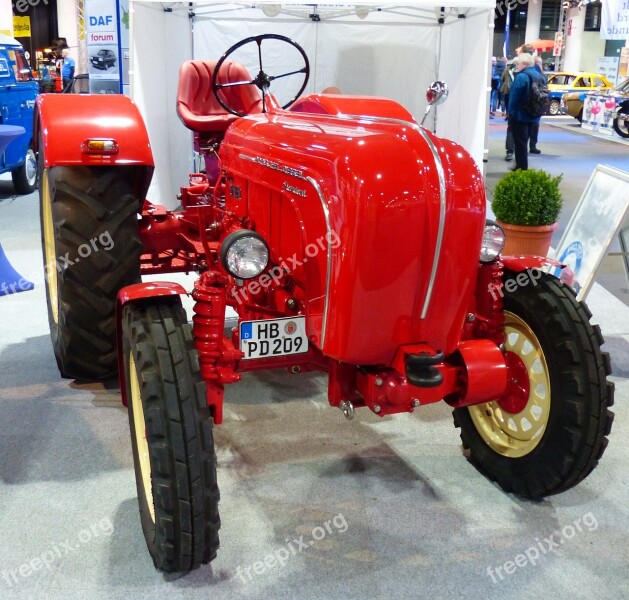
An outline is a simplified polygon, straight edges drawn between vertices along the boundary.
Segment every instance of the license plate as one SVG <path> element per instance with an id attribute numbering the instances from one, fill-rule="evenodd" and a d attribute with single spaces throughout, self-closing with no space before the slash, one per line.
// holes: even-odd
<path id="1" fill-rule="evenodd" d="M 240 335 L 240 349 L 244 354 L 243 360 L 262 358 L 269 358 L 294 354 L 306 353 L 308 349 L 308 340 L 305 328 L 305 316 L 274 319 L 270 319 L 241 322 L 239 327 Z"/>

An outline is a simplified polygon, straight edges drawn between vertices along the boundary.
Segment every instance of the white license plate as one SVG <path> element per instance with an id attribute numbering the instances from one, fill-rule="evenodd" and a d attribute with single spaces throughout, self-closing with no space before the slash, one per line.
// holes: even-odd
<path id="1" fill-rule="evenodd" d="M 244 354 L 243 360 L 251 359 L 266 358 L 304 353 L 308 351 L 308 340 L 305 328 L 305 316 L 249 321 L 241 322 L 239 327 L 240 337 L 240 349 Z"/>

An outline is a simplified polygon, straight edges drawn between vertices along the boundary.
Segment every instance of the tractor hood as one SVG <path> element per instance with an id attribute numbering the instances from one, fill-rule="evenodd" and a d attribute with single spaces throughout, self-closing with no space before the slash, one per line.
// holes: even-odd
<path id="1" fill-rule="evenodd" d="M 222 166 L 231 178 L 228 187 L 238 189 L 240 211 L 268 241 L 274 262 L 295 269 L 292 275 L 305 292 L 308 335 L 313 343 L 334 359 L 355 364 L 390 364 L 398 346 L 421 342 L 448 353 L 456 349 L 473 293 L 485 217 L 485 197 L 483 180 L 473 160 L 459 145 L 437 138 L 418 126 L 404 108 L 389 100 L 363 98 L 310 96 L 296 105 L 294 111 L 248 117 L 237 121 L 228 131 L 221 148 Z"/>

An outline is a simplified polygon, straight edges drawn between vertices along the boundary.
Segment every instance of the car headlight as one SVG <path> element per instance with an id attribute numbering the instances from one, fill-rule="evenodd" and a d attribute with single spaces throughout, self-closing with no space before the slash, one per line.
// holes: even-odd
<path id="1" fill-rule="evenodd" d="M 502 228 L 497 223 L 487 219 L 483 235 L 480 256 L 480 261 L 486 263 L 495 260 L 501 252 L 505 244 L 505 234 Z"/>
<path id="2" fill-rule="evenodd" d="M 221 261 L 227 271 L 233 276 L 240 279 L 251 279 L 262 273 L 269 263 L 269 251 L 266 242 L 258 233 L 250 230 L 238 230 L 228 235 L 222 243 L 220 254 Z"/>

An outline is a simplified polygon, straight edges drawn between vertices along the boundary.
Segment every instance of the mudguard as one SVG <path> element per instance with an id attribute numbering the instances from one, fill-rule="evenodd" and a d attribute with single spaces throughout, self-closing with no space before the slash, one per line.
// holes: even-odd
<path id="1" fill-rule="evenodd" d="M 118 293 L 116 305 L 116 323 L 118 356 L 119 378 L 123 406 L 128 406 L 125 377 L 122 332 L 122 313 L 124 308 L 127 304 L 147 300 L 159 301 L 160 298 L 166 298 L 174 296 L 186 296 L 187 292 L 184 287 L 179 284 L 171 282 L 149 282 L 135 284 L 122 288 Z"/>
<path id="2" fill-rule="evenodd" d="M 136 166 L 140 168 L 136 178 L 136 194 L 142 201 L 148 189 L 154 168 L 154 162 L 146 127 L 137 107 L 131 99 L 122 95 L 45 94 L 38 96 L 34 122 L 33 140 L 36 152 L 43 150 L 44 168 L 59 166 Z M 87 139 L 114 139 L 117 146 L 117 153 L 109 154 L 85 153 L 83 145 Z"/>
<path id="3" fill-rule="evenodd" d="M 549 273 L 557 278 L 568 286 L 572 286 L 574 282 L 575 276 L 574 272 L 565 264 L 550 258 L 537 256 L 501 256 L 500 260 L 505 268 L 514 272 L 519 273 L 531 269 L 543 270 L 546 267 L 556 267 L 552 270 L 549 269 Z"/>
<path id="4" fill-rule="evenodd" d="M 46 94 L 38 97 L 36 110 L 34 138 L 37 144 L 43 143 L 45 167 L 58 166 L 91 165 L 139 165 L 154 166 L 147 130 L 137 107 L 130 98 L 122 95 L 96 95 L 66 94 L 62 95 Z M 114 154 L 86 154 L 82 149 L 83 142 L 88 138 L 103 139 L 114 139 L 118 145 L 118 152 Z"/>

